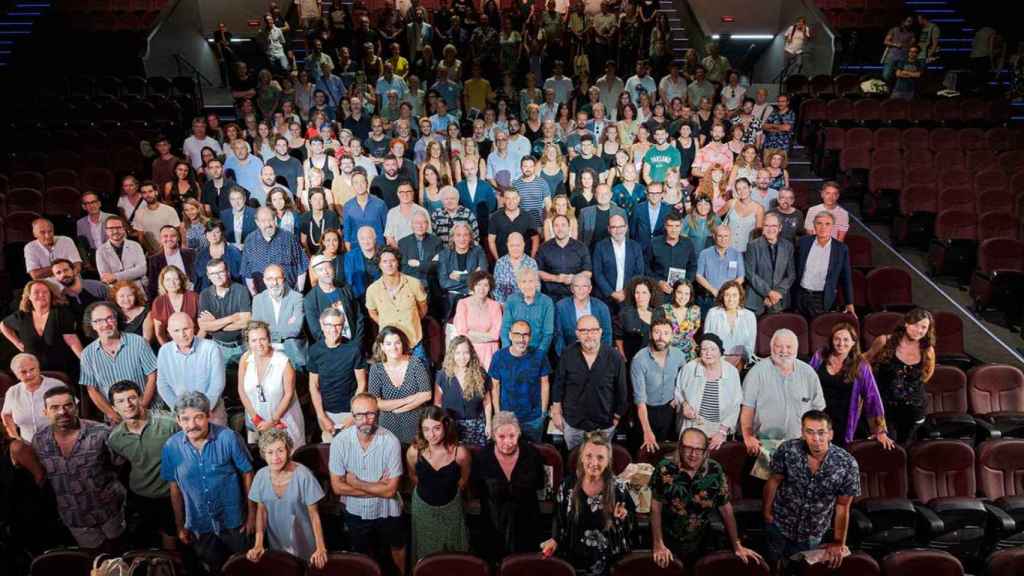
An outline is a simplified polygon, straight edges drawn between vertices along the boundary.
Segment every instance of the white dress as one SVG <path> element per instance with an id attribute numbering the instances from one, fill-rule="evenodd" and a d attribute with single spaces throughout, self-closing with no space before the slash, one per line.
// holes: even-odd
<path id="1" fill-rule="evenodd" d="M 244 390 L 258 415 L 262 418 L 268 420 L 272 418 L 284 394 L 283 378 L 285 367 L 289 361 L 286 355 L 279 351 L 274 350 L 261 386 L 257 374 L 256 362 L 251 358 L 247 363 L 244 381 Z M 305 444 L 305 436 L 304 423 L 301 408 L 296 391 L 292 398 L 289 408 L 281 419 L 293 441 L 293 450 Z"/>

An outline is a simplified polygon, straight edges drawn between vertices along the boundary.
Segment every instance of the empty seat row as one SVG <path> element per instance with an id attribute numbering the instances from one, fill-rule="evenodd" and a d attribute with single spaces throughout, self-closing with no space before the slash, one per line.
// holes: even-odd
<path id="1" fill-rule="evenodd" d="M 937 100 L 919 99 L 910 100 L 866 98 L 856 99 L 841 97 L 829 100 L 818 98 L 805 99 L 799 107 L 801 121 L 825 124 L 882 123 L 944 124 L 981 123 L 996 125 L 1005 123 L 1011 115 L 1011 107 L 1006 99 L 985 100 L 976 98 L 953 98 Z"/>

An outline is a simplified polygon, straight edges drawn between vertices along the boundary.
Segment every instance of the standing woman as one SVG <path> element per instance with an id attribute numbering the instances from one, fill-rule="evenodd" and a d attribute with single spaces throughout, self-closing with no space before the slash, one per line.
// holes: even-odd
<path id="1" fill-rule="evenodd" d="M 694 246 L 694 250 L 699 254 L 702 250 L 710 245 L 708 241 L 712 236 L 714 228 L 721 224 L 719 217 L 712 211 L 713 201 L 711 197 L 702 193 L 698 187 L 698 193 L 694 196 L 692 212 L 684 219 L 683 235 L 689 238 Z"/>
<path id="2" fill-rule="evenodd" d="M 323 234 L 319 248 L 315 253 L 326 257 L 332 264 L 334 268 L 335 278 L 341 279 L 345 278 L 344 255 L 342 251 L 343 244 L 340 231 L 337 229 L 327 229 Z M 318 275 L 316 272 L 311 259 L 311 263 L 308 271 L 310 279 L 310 286 L 315 286 L 318 281 Z"/>
<path id="3" fill-rule="evenodd" d="M 453 419 L 439 406 L 430 406 L 423 411 L 414 442 L 407 450 L 406 461 L 411 482 L 414 486 L 411 507 L 413 560 L 417 561 L 435 552 L 467 552 L 470 545 L 465 523 L 462 492 L 469 480 L 471 460 L 470 452 L 459 444 L 458 430 Z"/>
<path id="4" fill-rule="evenodd" d="M 715 450 L 725 442 L 729 435 L 737 430 L 743 392 L 739 372 L 735 366 L 722 358 L 723 345 L 721 339 L 713 333 L 705 333 L 698 346 L 698 357 L 685 364 L 677 376 L 674 396 L 679 410 L 681 430 L 694 427 L 703 431 L 709 438 L 708 450 Z"/>
<path id="5" fill-rule="evenodd" d="M 157 340 L 161 345 L 171 340 L 167 330 L 167 323 L 171 315 L 177 312 L 184 312 L 191 317 L 196 326 L 198 326 L 198 318 L 199 296 L 195 291 L 188 289 L 189 283 L 184 273 L 177 267 L 173 265 L 167 265 L 160 273 L 158 277 L 158 296 L 153 302 L 151 315 Z M 198 335 L 202 336 L 204 332 L 200 330 Z"/>
<path id="6" fill-rule="evenodd" d="M 768 187 L 777 190 L 790 187 L 790 179 L 788 171 L 786 167 L 788 161 L 786 153 L 780 150 L 771 150 L 766 159 L 766 166 L 771 179 Z"/>
<path id="7" fill-rule="evenodd" d="M 470 295 L 458 301 L 453 320 L 457 333 L 472 343 L 475 355 L 485 370 L 489 369 L 491 357 L 500 347 L 500 331 L 503 315 L 501 304 L 490 297 L 493 281 L 487 270 L 477 270 L 470 273 L 467 283 Z"/>
<path id="8" fill-rule="evenodd" d="M 617 125 L 609 123 L 602 133 L 600 139 L 600 156 L 605 161 L 605 165 L 609 167 L 613 167 L 617 165 L 616 158 L 616 154 L 620 149 L 620 139 Z"/>
<path id="9" fill-rule="evenodd" d="M 612 445 L 602 431 L 586 433 L 575 467 L 575 474 L 569 475 L 559 489 L 557 497 L 558 506 L 553 519 L 552 538 L 540 544 L 543 557 L 550 557 L 556 553 L 573 565 L 578 576 L 606 576 L 616 561 L 630 551 L 630 536 L 635 523 L 635 506 L 624 482 L 617 480 L 612 469 Z"/>
<path id="10" fill-rule="evenodd" d="M 205 274 L 206 264 L 213 259 L 220 259 L 225 262 L 232 280 L 236 282 L 241 282 L 241 251 L 233 244 L 226 242 L 224 225 L 219 219 L 209 219 L 205 225 L 207 246 L 198 252 L 193 271 L 194 276 L 192 280 L 194 289 L 197 294 L 212 284 Z"/>
<path id="11" fill-rule="evenodd" d="M 297 217 L 294 204 L 290 195 L 286 189 L 282 187 L 275 187 L 270 192 L 267 199 L 268 204 L 273 211 L 279 228 L 293 234 L 296 232 L 298 217 Z"/>
<path id="12" fill-rule="evenodd" d="M 426 162 L 421 169 L 419 198 L 422 205 L 428 213 L 432 213 L 436 210 L 442 208 L 442 204 L 440 190 L 442 187 L 440 173 L 436 167 Z M 439 146 L 435 141 L 431 143 Z"/>
<path id="13" fill-rule="evenodd" d="M 750 240 L 753 231 L 762 227 L 765 211 L 761 204 L 751 199 L 751 183 L 745 178 L 740 178 L 735 182 L 734 198 L 728 202 L 726 221 L 732 233 L 732 247 L 741 253 L 745 253 L 747 245 Z"/>
<path id="14" fill-rule="evenodd" d="M 891 449 L 896 445 L 887 435 L 885 414 L 878 388 L 869 363 L 863 359 L 860 353 L 858 329 L 850 322 L 839 322 L 833 326 L 829 340 L 811 359 L 810 364 L 817 371 L 826 403 L 826 411 L 832 419 L 834 430 L 842 435 L 833 441 L 841 447 L 845 447 L 854 440 L 863 413 L 873 437 L 887 449 Z"/>
<path id="15" fill-rule="evenodd" d="M 283 430 L 291 438 L 294 449 L 305 445 L 305 429 L 301 406 L 295 391 L 295 372 L 287 356 L 271 346 L 269 325 L 260 321 L 250 321 L 245 330 L 245 340 L 249 350 L 239 359 L 238 378 L 238 395 L 245 409 L 247 427 L 250 431 L 250 441 L 255 436 L 273 429 Z"/>
<path id="16" fill-rule="evenodd" d="M 628 361 L 642 348 L 648 345 L 650 338 L 650 327 L 654 311 L 661 306 L 660 290 L 652 279 L 643 276 L 631 279 L 624 288 L 625 300 L 614 324 L 614 344 Z"/>
<path id="17" fill-rule="evenodd" d="M 451 168 L 442 145 L 438 140 L 432 140 L 426 144 L 426 159 L 420 170 L 420 180 L 423 180 L 425 170 L 429 165 L 436 170 L 439 177 L 439 186 L 444 186 L 452 183 L 452 179 Z"/>
<path id="18" fill-rule="evenodd" d="M 708 170 L 701 179 L 695 194 L 705 196 L 711 200 L 711 206 L 715 214 L 724 219 L 729 207 L 727 185 L 727 173 L 723 167 L 719 164 L 714 164 Z"/>
<path id="19" fill-rule="evenodd" d="M 585 208 L 596 204 L 596 187 L 599 183 L 597 173 L 593 168 L 587 167 L 580 172 L 578 181 L 572 194 L 571 205 L 575 212 L 579 213 Z"/>
<path id="20" fill-rule="evenodd" d="M 192 175 L 191 167 L 188 162 L 180 161 L 174 165 L 174 179 L 165 184 L 163 194 L 163 203 L 167 204 L 180 211 L 183 200 L 188 198 L 199 199 L 201 190 L 197 182 Z"/>
<path id="21" fill-rule="evenodd" d="M 442 369 L 436 374 L 434 396 L 434 405 L 443 409 L 448 416 L 453 418 L 463 444 L 483 447 L 491 437 L 491 426 L 493 407 L 491 400 L 491 380 L 475 351 L 475 347 L 468 337 L 461 335 L 455 337 L 449 344 Z"/>
<path id="22" fill-rule="evenodd" d="M 41 370 L 55 370 L 66 371 L 78 365 L 74 358 L 80 358 L 83 348 L 77 334 L 76 320 L 66 304 L 66 299 L 44 280 L 34 280 L 27 283 L 23 290 L 20 302 L 17 310 L 5 318 L 0 327 L 0 331 L 18 351 L 35 355 L 40 360 Z"/>
<path id="23" fill-rule="evenodd" d="M 620 102 L 616 117 L 619 119 L 616 123 L 619 132 L 620 142 L 624 147 L 629 148 L 634 158 L 636 157 L 632 147 L 636 139 L 638 129 L 640 125 L 636 118 L 637 114 L 636 107 L 630 102 L 628 93 L 624 92 L 626 102 Z"/>
<path id="24" fill-rule="evenodd" d="M 546 209 L 543 224 L 543 240 L 546 241 L 554 238 L 553 225 L 552 227 L 553 219 L 557 216 L 564 216 L 569 220 L 570 228 L 570 238 L 579 239 L 579 228 L 578 221 L 575 215 L 577 210 L 571 205 L 568 197 L 564 194 L 556 194 L 550 201 L 550 203 Z"/>
<path id="25" fill-rule="evenodd" d="M 560 193 L 564 193 L 567 186 L 568 176 L 568 166 L 563 154 L 559 143 L 547 143 L 544 147 L 540 160 L 539 174 L 548 184 L 552 195 Z"/>
<path id="26" fill-rule="evenodd" d="M 722 284 L 715 300 L 715 306 L 708 311 L 705 321 L 704 333 L 717 335 L 722 340 L 724 359 L 741 370 L 750 360 L 754 353 L 757 334 L 757 320 L 753 312 L 742 306 L 745 297 L 742 285 L 733 279 Z"/>
<path id="27" fill-rule="evenodd" d="M 683 353 L 687 361 L 693 360 L 698 353 L 695 341 L 695 336 L 701 325 L 701 316 L 700 307 L 695 303 L 692 284 L 688 280 L 680 279 L 674 283 L 670 297 L 670 301 L 664 304 L 661 309 L 663 314 L 670 323 L 672 328 L 672 339 L 671 344 Z"/>
<path id="28" fill-rule="evenodd" d="M 730 174 L 727 188 L 733 191 L 736 180 L 743 178 L 755 183 L 758 171 L 763 168 L 761 162 L 758 156 L 756 146 L 748 144 L 742 147 L 734 162 L 732 170 Z"/>
<path id="29" fill-rule="evenodd" d="M 895 441 L 905 445 L 914 440 L 917 429 L 924 421 L 927 410 L 927 400 L 925 386 L 934 372 L 936 357 L 934 346 L 936 340 L 933 316 L 926 309 L 917 308 L 907 313 L 902 322 L 891 334 L 878 336 L 864 357 L 871 365 L 874 372 L 890 430 Z"/>
<path id="30" fill-rule="evenodd" d="M 180 227 L 180 237 L 185 238 L 187 248 L 195 252 L 200 252 L 209 245 L 206 236 L 206 226 L 209 220 L 202 205 L 198 199 L 194 198 L 186 198 L 182 205 L 182 221 Z"/>
<path id="31" fill-rule="evenodd" d="M 260 453 L 267 465 L 256 472 L 248 494 L 249 500 L 257 504 L 256 526 L 254 546 L 246 553 L 249 561 L 258 562 L 267 548 L 286 552 L 308 561 L 315 569 L 323 568 L 328 557 L 318 506 L 325 495 L 318 480 L 307 467 L 290 459 L 294 448 L 292 439 L 283 429 L 271 428 L 260 435 L 258 444 Z"/>
<path id="32" fill-rule="evenodd" d="M 401 443 L 410 444 L 416 439 L 419 422 L 426 405 L 432 400 L 433 392 L 428 371 L 420 360 L 411 356 L 406 337 L 402 331 L 392 326 L 382 326 L 374 344 L 374 361 L 369 370 L 367 391 L 379 399 L 380 425 L 395 434 Z"/>
<path id="33" fill-rule="evenodd" d="M 692 168 L 699 146 L 698 140 L 692 136 L 692 125 L 688 123 L 682 123 L 679 128 L 678 137 L 675 144 L 680 153 L 681 163 L 679 168 L 681 178 L 688 178 L 691 176 Z"/>
<path id="34" fill-rule="evenodd" d="M 320 250 L 324 236 L 327 232 L 340 230 L 341 224 L 337 213 L 329 209 L 325 192 L 321 187 L 309 190 L 309 210 L 299 215 L 299 228 L 301 244 L 310 253 L 316 253 Z"/>

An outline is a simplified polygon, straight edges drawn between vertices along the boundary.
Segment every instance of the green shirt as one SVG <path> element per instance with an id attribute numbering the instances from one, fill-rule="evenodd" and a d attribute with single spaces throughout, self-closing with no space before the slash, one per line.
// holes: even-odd
<path id="1" fill-rule="evenodd" d="M 652 477 L 652 497 L 662 505 L 662 528 L 666 544 L 674 554 L 686 556 L 698 552 L 707 531 L 713 512 L 728 502 L 729 492 L 727 480 L 721 465 L 714 460 L 708 459 L 704 468 L 693 477 L 681 470 L 678 464 L 671 459 L 665 458 L 657 466 Z"/>
<path id="2" fill-rule="evenodd" d="M 650 180 L 653 182 L 665 182 L 667 171 L 673 167 L 677 168 L 681 166 L 681 155 L 679 151 L 676 147 L 669 144 L 665 150 L 659 150 L 656 146 L 652 146 L 646 153 L 643 159 L 643 163 L 650 166 Z"/>
<path id="3" fill-rule="evenodd" d="M 135 494 L 148 498 L 166 498 L 169 494 L 169 486 L 161 477 L 160 471 L 162 451 L 167 440 L 180 430 L 172 413 L 161 411 L 149 410 L 146 423 L 140 435 L 130 432 L 124 421 L 114 428 L 107 441 L 109 449 L 115 454 L 125 459 L 130 463 L 129 488 Z"/>

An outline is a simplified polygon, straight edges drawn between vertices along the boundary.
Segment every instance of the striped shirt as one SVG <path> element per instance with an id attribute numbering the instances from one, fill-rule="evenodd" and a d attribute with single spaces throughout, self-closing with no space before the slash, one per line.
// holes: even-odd
<path id="1" fill-rule="evenodd" d="M 385 428 L 378 427 L 369 447 L 364 450 L 357 436 L 357 426 L 351 426 L 334 437 L 330 449 L 329 470 L 332 475 L 345 476 L 350 470 L 361 480 L 374 483 L 385 477 L 391 478 L 400 477 L 403 473 L 403 469 L 400 444 L 396 436 Z M 342 497 L 347 512 L 366 520 L 401 516 L 401 502 L 397 493 L 391 498 L 350 496 Z"/>
<path id="2" fill-rule="evenodd" d="M 520 207 L 522 211 L 529 215 L 533 227 L 538 230 L 542 229 L 544 210 L 544 203 L 546 199 L 550 198 L 552 193 L 546 180 L 542 178 L 535 176 L 532 181 L 527 181 L 520 178 L 515 180 L 512 185 L 520 193 Z"/>
<path id="3" fill-rule="evenodd" d="M 699 416 L 707 421 L 716 423 L 720 422 L 719 399 L 719 380 L 706 380 L 705 385 L 704 392 L 699 412 Z"/>
<path id="4" fill-rule="evenodd" d="M 80 385 L 96 388 L 106 397 L 112 384 L 121 380 L 131 380 L 144 389 L 146 385 L 146 377 L 157 370 L 156 358 L 147 342 L 140 336 L 129 333 L 121 333 L 118 350 L 112 356 L 103 349 L 100 340 L 94 341 L 82 351 L 81 362 Z"/>

